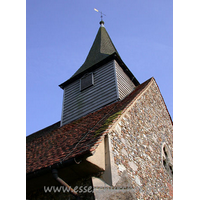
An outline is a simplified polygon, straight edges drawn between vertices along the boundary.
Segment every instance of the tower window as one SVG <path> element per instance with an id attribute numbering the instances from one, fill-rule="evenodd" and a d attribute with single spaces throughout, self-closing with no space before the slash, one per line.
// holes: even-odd
<path id="1" fill-rule="evenodd" d="M 94 85 L 94 80 L 93 73 L 88 73 L 90 74 L 85 74 L 80 80 L 80 89 L 81 91 L 93 85 Z"/>
<path id="2" fill-rule="evenodd" d="M 166 145 L 165 143 L 162 148 L 162 160 L 163 166 L 168 173 L 172 176 L 173 176 L 173 169 L 172 158 L 169 150 L 167 146 Z"/>
<path id="3" fill-rule="evenodd" d="M 170 170 L 173 176 L 173 166 L 171 165 L 169 165 Z"/>

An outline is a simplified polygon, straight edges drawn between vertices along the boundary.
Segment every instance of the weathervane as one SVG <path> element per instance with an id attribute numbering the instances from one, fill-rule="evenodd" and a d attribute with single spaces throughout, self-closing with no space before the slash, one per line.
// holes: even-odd
<path id="1" fill-rule="evenodd" d="M 101 13 L 101 21 L 103 21 L 103 15 L 106 16 L 105 14 L 95 8 L 94 9 L 95 11 Z"/>

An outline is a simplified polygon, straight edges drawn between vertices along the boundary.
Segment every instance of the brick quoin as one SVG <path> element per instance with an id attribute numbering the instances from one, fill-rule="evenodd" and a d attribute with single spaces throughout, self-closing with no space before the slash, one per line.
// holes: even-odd
<path id="1" fill-rule="evenodd" d="M 169 183 L 167 183 L 169 190 L 169 194 L 172 198 L 173 196 L 173 188 L 171 184 Z"/>

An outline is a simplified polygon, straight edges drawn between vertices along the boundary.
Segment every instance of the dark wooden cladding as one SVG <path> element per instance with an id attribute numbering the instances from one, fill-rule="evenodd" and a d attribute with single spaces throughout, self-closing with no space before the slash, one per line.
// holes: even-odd
<path id="1" fill-rule="evenodd" d="M 87 114 L 95 111 L 96 110 L 117 100 L 117 96 L 115 76 L 114 61 L 110 61 L 110 62 L 97 69 L 93 71 L 94 84 L 91 86 L 81 91 L 80 90 L 80 78 L 64 88 L 64 92 L 63 105 L 61 125 L 63 125 L 75 120 Z"/>
<path id="2" fill-rule="evenodd" d="M 96 69 L 90 74 L 86 74 L 81 78 L 76 80 L 64 88 L 63 106 L 61 124 L 62 125 L 66 124 L 101 108 L 106 105 L 110 104 L 118 100 L 122 99 L 135 89 L 135 85 L 134 84 L 120 66 L 117 61 L 113 60 Z M 83 84 L 82 88 L 81 81 L 87 78 L 90 78 Z"/>
<path id="3" fill-rule="evenodd" d="M 117 86 L 119 93 L 119 98 L 122 99 L 134 90 L 135 86 L 133 82 L 130 79 L 125 73 L 123 70 L 115 60 L 116 78 L 117 76 Z"/>

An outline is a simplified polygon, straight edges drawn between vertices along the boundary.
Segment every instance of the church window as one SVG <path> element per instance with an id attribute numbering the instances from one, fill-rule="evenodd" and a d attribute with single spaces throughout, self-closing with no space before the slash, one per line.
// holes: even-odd
<path id="1" fill-rule="evenodd" d="M 80 80 L 80 89 L 81 91 L 93 85 L 94 85 L 94 80 L 93 73 L 88 73 L 90 74 L 85 74 Z"/>
<path id="2" fill-rule="evenodd" d="M 162 162 L 163 166 L 168 173 L 172 176 L 173 176 L 173 169 L 172 158 L 169 150 L 166 144 L 164 143 L 162 147 Z"/>

